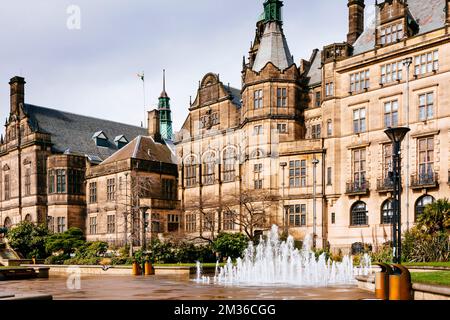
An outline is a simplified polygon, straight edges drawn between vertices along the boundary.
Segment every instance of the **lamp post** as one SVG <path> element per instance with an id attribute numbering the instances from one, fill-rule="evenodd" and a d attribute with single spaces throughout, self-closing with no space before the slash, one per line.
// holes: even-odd
<path id="1" fill-rule="evenodd" d="M 316 179 L 317 171 L 317 165 L 319 164 L 319 160 L 314 157 L 313 162 L 312 160 L 313 168 L 313 248 L 316 249 L 317 244 L 316 240 L 317 234 L 316 225 L 317 227 L 316 202 L 316 191 L 317 183 Z"/>
<path id="2" fill-rule="evenodd" d="M 144 255 L 147 249 L 146 240 L 146 230 L 147 226 L 146 219 L 146 213 L 149 208 L 150 207 L 143 206 L 139 208 L 142 210 L 142 252 Z M 142 273 L 144 276 L 145 272 L 145 265 L 146 259 L 143 259 L 142 262 Z"/>
<path id="3" fill-rule="evenodd" d="M 146 218 L 146 214 L 149 208 L 149 207 L 144 206 L 139 208 L 142 210 L 142 250 L 143 252 L 146 251 L 146 233 L 147 225 Z"/>
<path id="4" fill-rule="evenodd" d="M 287 163 L 285 162 L 280 163 L 280 165 L 282 169 L 282 206 L 284 231 L 287 236 L 288 233 L 288 212 L 286 207 L 285 206 L 285 169 L 287 165 Z"/>
<path id="5" fill-rule="evenodd" d="M 407 230 L 409 230 L 409 226 L 410 224 L 409 220 L 410 216 L 410 201 L 409 196 L 410 174 L 410 138 L 408 135 L 406 138 L 406 153 L 407 151 L 406 160 L 406 177 L 405 182 L 406 204 Z M 410 88 L 410 67 L 413 61 L 414 60 L 410 57 L 403 60 L 403 64 L 406 68 L 406 123 L 406 127 L 410 128 L 410 94 L 409 96 Z"/>
<path id="6" fill-rule="evenodd" d="M 385 133 L 393 143 L 393 171 L 391 176 L 392 178 L 394 188 L 393 195 L 393 221 L 392 225 L 393 253 L 393 259 L 395 263 L 401 263 L 401 195 L 402 191 L 401 178 L 401 143 L 404 138 L 411 129 L 404 127 L 399 127 L 395 128 L 388 128 Z"/>

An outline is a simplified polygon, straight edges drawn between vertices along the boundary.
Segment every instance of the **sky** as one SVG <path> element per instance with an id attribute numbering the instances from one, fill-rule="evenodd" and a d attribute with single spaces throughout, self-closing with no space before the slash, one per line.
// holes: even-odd
<path id="1" fill-rule="evenodd" d="M 7 117 L 9 113 L 9 79 L 16 75 L 25 77 L 27 83 L 25 99 L 27 103 L 139 126 L 146 118 L 144 107 L 144 93 L 142 82 L 136 74 L 145 72 L 145 110 L 151 110 L 157 107 L 157 100 L 162 90 L 162 70 L 166 69 L 167 84 L 166 88 L 170 97 L 175 131 L 180 129 L 188 114 L 190 95 L 194 101 L 199 82 L 207 72 L 219 73 L 222 83 L 241 88 L 242 57 L 247 55 L 251 42 L 254 38 L 256 22 L 263 10 L 263 0 L 38 0 L 0 1 L 0 116 Z M 285 35 L 297 65 L 301 59 L 309 59 L 314 49 L 331 43 L 345 41 L 348 30 L 348 15 L 347 0 L 285 0 L 283 14 Z M 372 9 L 367 6 L 367 17 Z M 366 0 L 366 4 L 375 2 Z"/>

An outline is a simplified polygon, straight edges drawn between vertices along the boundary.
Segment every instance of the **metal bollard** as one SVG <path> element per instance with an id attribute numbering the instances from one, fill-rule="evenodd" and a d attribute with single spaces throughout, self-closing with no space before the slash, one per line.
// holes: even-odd
<path id="1" fill-rule="evenodd" d="M 139 265 L 135 260 L 132 265 L 132 275 L 137 276 L 141 274 Z"/>
<path id="2" fill-rule="evenodd" d="M 154 275 L 153 267 L 152 266 L 151 262 L 147 261 L 146 263 L 145 261 L 145 274 L 146 276 L 153 275 Z"/>
<path id="3" fill-rule="evenodd" d="M 377 299 L 386 300 L 390 299 L 389 298 L 389 276 L 393 273 L 392 268 L 388 265 L 384 263 L 376 263 L 376 265 L 380 266 L 382 270 L 381 272 L 377 272 L 376 274 L 375 281 L 375 294 Z"/>
<path id="4" fill-rule="evenodd" d="M 411 291 L 412 289 L 411 278 L 409 270 L 403 266 L 398 264 L 392 265 L 393 269 L 393 273 L 389 277 L 389 300 L 412 300 L 412 296 Z"/>

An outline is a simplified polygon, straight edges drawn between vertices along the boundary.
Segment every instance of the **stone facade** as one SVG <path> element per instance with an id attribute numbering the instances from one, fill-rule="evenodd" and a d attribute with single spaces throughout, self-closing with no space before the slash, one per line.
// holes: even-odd
<path id="1" fill-rule="evenodd" d="M 53 232 L 63 232 L 72 227 L 83 229 L 89 240 L 103 240 L 119 245 L 126 243 L 141 244 L 142 220 L 139 213 L 145 205 L 149 208 L 147 213 L 152 216 L 154 227 L 149 233 L 154 235 L 180 231 L 179 205 L 177 201 L 177 169 L 170 141 L 161 138 L 159 110 L 149 112 L 149 130 L 100 119 L 91 118 L 25 103 L 25 79 L 15 76 L 10 82 L 11 100 L 10 114 L 6 121 L 6 131 L 0 142 L 0 225 L 9 228 L 25 220 L 46 225 Z M 90 184 L 96 184 L 94 202 Z M 170 110 L 168 104 L 165 111 Z"/>
<path id="2" fill-rule="evenodd" d="M 222 230 L 248 232 L 247 216 L 262 210 L 265 219 L 252 227 L 252 233 L 267 232 L 272 224 L 280 225 L 300 241 L 308 234 L 316 234 L 317 245 L 347 252 L 355 245 L 366 243 L 376 248 L 391 239 L 392 191 L 388 173 L 392 168 L 392 148 L 384 130 L 389 127 L 407 126 L 412 129 L 402 145 L 402 170 L 404 190 L 402 196 L 402 230 L 412 227 L 424 205 L 435 199 L 449 197 L 450 127 L 449 89 L 450 47 L 448 1 L 436 0 L 429 2 L 393 0 L 376 5 L 377 24 L 363 27 L 364 1 L 352 1 L 348 3 L 350 17 L 348 42 L 333 44 L 314 51 L 309 61 L 301 60 L 299 66 L 288 61 L 289 53 L 281 22 L 268 16 L 257 23 L 257 33 L 248 60 L 244 59 L 241 91 L 224 85 L 216 74 L 207 74 L 202 81 L 195 100 L 189 108 L 189 115 L 176 139 L 179 161 L 180 191 L 186 232 L 205 238 Z M 413 58 L 408 71 L 406 58 Z M 244 202 L 241 194 L 251 194 Z"/>

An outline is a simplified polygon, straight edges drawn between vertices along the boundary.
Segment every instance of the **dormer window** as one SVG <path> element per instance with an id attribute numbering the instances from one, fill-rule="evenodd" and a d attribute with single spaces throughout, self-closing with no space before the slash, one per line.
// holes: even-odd
<path id="1" fill-rule="evenodd" d="M 377 5 L 378 24 L 377 29 L 377 45 L 381 46 L 385 46 L 396 43 L 402 40 L 407 36 L 414 36 L 419 30 L 419 25 L 414 19 L 408 8 L 407 1 L 405 0 L 392 0 L 388 1 L 385 1 Z"/>
<path id="2" fill-rule="evenodd" d="M 401 23 L 397 23 L 397 24 L 386 26 L 388 27 L 382 27 L 380 33 L 380 44 L 383 45 L 394 43 L 404 38 L 403 24 Z"/>
<path id="3" fill-rule="evenodd" d="M 125 136 L 123 135 L 119 135 L 121 136 L 117 136 L 114 140 L 115 144 L 118 149 L 120 149 L 127 145 L 129 142 Z"/>
<path id="4" fill-rule="evenodd" d="M 108 138 L 103 131 L 99 131 L 94 134 L 92 138 L 95 142 L 97 147 L 109 147 L 108 140 Z"/>

